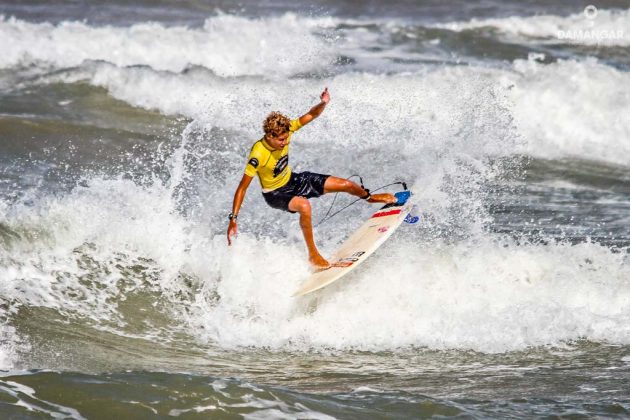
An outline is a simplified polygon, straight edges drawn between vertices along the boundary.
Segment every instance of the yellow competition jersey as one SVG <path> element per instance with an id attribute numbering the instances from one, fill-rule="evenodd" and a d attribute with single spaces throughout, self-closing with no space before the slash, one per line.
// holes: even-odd
<path id="1" fill-rule="evenodd" d="M 273 150 L 269 144 L 263 138 L 255 143 L 252 147 L 250 152 L 245 170 L 245 174 L 252 177 L 257 174 L 259 178 L 263 192 L 266 192 L 277 189 L 285 185 L 289 181 L 291 174 L 291 170 L 288 164 L 289 157 L 288 152 L 291 139 L 293 133 L 302 127 L 298 119 L 291 120 L 290 127 L 290 132 L 287 138 L 287 142 L 283 148 L 279 150 Z"/>

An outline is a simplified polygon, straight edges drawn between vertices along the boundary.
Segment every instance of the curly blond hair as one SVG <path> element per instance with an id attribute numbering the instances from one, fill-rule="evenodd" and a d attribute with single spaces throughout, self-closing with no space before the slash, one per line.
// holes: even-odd
<path id="1" fill-rule="evenodd" d="M 274 111 L 269 114 L 266 118 L 263 123 L 263 129 L 266 135 L 276 137 L 285 133 L 290 130 L 290 119 L 282 114 Z"/>

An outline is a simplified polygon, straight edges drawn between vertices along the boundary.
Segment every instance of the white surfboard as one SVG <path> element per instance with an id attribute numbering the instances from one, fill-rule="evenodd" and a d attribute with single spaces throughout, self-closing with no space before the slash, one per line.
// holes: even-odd
<path id="1" fill-rule="evenodd" d="M 331 259 L 331 267 L 313 274 L 305 282 L 292 296 L 302 296 L 320 289 L 334 282 L 351 271 L 364 261 L 390 237 L 410 213 L 412 206 L 408 201 L 409 192 L 395 194 L 403 203 L 386 205 L 375 213 L 350 237 L 345 241 Z"/>

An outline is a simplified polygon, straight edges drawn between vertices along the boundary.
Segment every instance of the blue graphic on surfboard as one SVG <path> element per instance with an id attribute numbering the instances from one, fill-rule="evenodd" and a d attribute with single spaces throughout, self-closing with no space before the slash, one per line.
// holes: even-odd
<path id="1" fill-rule="evenodd" d="M 404 221 L 405 223 L 410 224 L 415 224 L 419 221 L 420 217 L 409 214 L 405 217 Z"/>
<path id="2" fill-rule="evenodd" d="M 292 296 L 302 296 L 320 289 L 334 282 L 347 274 L 368 258 L 375 251 L 379 248 L 410 215 L 413 205 L 407 201 L 411 195 L 410 191 L 402 191 L 395 194 L 398 199 L 396 203 L 386 205 L 377 211 L 351 236 L 345 241 L 330 260 L 331 264 L 330 268 L 312 274 Z M 410 216 L 416 219 L 413 223 L 417 222 L 418 216 Z"/>

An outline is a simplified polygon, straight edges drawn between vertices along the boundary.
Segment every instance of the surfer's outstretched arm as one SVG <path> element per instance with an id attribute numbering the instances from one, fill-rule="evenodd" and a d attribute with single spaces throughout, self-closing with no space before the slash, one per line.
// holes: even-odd
<path id="1" fill-rule="evenodd" d="M 299 121 L 302 126 L 307 124 L 320 115 L 324 110 L 326 106 L 330 100 L 330 96 L 326 87 L 320 96 L 321 102 L 312 108 L 305 114 L 300 117 Z"/>
<path id="2" fill-rule="evenodd" d="M 247 189 L 252 181 L 253 177 L 244 174 L 235 192 L 233 202 L 232 210 L 228 228 L 227 235 L 228 245 L 231 245 L 231 237 L 237 233 L 237 217 L 246 193 Z"/>

